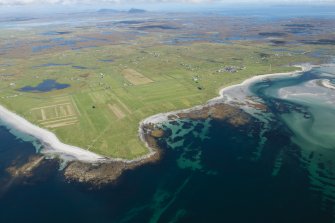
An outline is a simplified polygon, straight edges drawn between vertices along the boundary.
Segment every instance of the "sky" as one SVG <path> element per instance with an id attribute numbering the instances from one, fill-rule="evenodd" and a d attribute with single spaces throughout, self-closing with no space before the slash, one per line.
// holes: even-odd
<path id="1" fill-rule="evenodd" d="M 335 0 L 0 0 L 0 5 L 4 6 L 27 5 L 44 5 L 48 4 L 57 5 L 72 5 L 85 4 L 90 5 L 90 4 L 94 5 L 98 4 L 105 5 L 119 5 L 142 4 L 146 4 L 161 3 L 170 4 L 174 3 L 174 4 L 178 3 L 189 4 L 223 4 L 228 3 L 226 4 L 239 3 L 257 3 L 261 4 L 266 3 L 281 3 L 279 4 L 288 3 L 304 4 L 306 3 L 310 4 L 315 3 L 335 3 Z"/>

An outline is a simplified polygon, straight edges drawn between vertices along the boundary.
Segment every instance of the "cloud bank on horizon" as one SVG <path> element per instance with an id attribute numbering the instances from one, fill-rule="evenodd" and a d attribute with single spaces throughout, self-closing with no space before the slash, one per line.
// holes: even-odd
<path id="1" fill-rule="evenodd" d="M 44 5 L 49 4 L 60 5 L 83 4 L 120 4 L 118 5 L 125 4 L 138 4 L 143 3 L 147 4 L 154 3 L 176 3 L 191 4 L 214 3 L 335 3 L 335 0 L 0 0 L 0 5 Z"/>

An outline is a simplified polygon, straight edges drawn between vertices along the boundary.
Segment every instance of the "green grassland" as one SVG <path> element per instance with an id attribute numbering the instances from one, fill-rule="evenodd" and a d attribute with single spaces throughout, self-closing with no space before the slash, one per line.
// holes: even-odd
<path id="1" fill-rule="evenodd" d="M 274 53 L 273 46 L 263 43 L 236 42 L 229 45 L 205 43 L 195 43 L 182 46 L 170 45 L 110 45 L 101 47 L 37 54 L 25 59 L 7 59 L 16 66 L 2 68 L 0 74 L 14 74 L 1 76 L 0 89 L 0 103 L 34 123 L 53 132 L 65 143 L 78 146 L 106 156 L 130 159 L 146 154 L 147 150 L 138 137 L 139 122 L 147 117 L 158 113 L 187 108 L 204 103 L 208 100 L 218 95 L 219 89 L 226 86 L 238 83 L 252 76 L 269 73 L 291 71 L 297 69 L 287 65 L 303 62 L 319 62 L 318 58 L 311 58 L 304 54 Z M 58 83 L 70 83 L 71 87 L 61 90 L 55 90 L 45 93 L 31 93 L 18 91 L 20 87 L 37 85 L 46 79 L 55 79 Z M 125 69 L 133 69 L 152 82 L 135 85 L 122 74 Z M 223 72 L 216 72 L 226 66 L 236 66 L 245 68 L 235 73 Z M 46 63 L 71 64 L 62 66 L 37 67 Z M 312 51 L 314 46 L 298 46 L 298 50 Z M 102 59 L 112 59 L 114 62 L 101 62 Z M 78 69 L 71 66 L 84 66 L 88 69 Z"/>

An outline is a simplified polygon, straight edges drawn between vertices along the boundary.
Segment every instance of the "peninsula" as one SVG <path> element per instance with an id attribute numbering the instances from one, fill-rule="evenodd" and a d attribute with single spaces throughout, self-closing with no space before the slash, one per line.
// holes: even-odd
<path id="1" fill-rule="evenodd" d="M 197 30 L 187 24 L 188 20 L 181 14 L 177 14 L 179 22 L 168 20 L 162 15 L 145 12 L 132 14 L 130 19 L 125 19 L 126 12 L 112 13 L 120 19 L 107 23 L 110 14 L 96 12 L 99 19 L 86 25 L 91 29 L 74 28 L 66 22 L 68 17 L 64 14 L 63 26 L 51 25 L 51 27 L 27 25 L 23 31 L 14 27 L 3 28 L 1 36 L 2 42 L 10 40 L 10 36 L 15 33 L 18 45 L 5 49 L 0 66 L 0 119 L 10 127 L 32 136 L 42 144 L 41 153 L 73 162 L 68 171 L 73 175 L 77 169 L 85 169 L 82 163 L 98 163 L 104 166 L 117 163 L 118 175 L 125 169 L 140 165 L 148 161 L 159 160 L 155 138 L 161 134 L 158 130 L 151 136 L 153 119 L 164 117 L 157 114 L 187 109 L 204 103 L 217 96 L 220 89 L 232 85 L 238 84 L 251 77 L 264 78 L 261 74 L 293 72 L 297 69 L 294 65 L 307 62 L 315 64 L 325 63 L 329 58 L 325 55 L 316 57 L 317 52 L 329 50 L 328 45 L 323 43 L 302 41 L 285 28 L 308 22 L 298 18 L 292 21 L 283 20 L 270 28 L 274 31 L 265 32 L 271 26 L 264 26 L 261 22 L 254 24 L 259 32 L 255 34 L 253 30 L 246 31 L 244 40 L 230 37 L 230 32 L 222 29 L 221 22 L 232 29 L 237 29 L 230 18 L 215 13 L 212 19 L 203 19 L 202 14 L 192 14 L 192 22 L 206 28 Z M 247 22 L 242 19 L 237 21 L 237 26 L 243 27 Z M 282 42 L 301 42 L 301 45 L 287 45 Z M 228 113 L 236 110 L 227 105 Z M 153 19 L 142 20 L 143 14 Z M 218 117 L 227 117 L 221 112 L 217 112 Z M 40 18 L 40 22 L 48 22 L 48 18 Z M 324 23 L 323 25 L 330 28 L 332 24 Z M 313 27 L 318 22 L 309 21 Z M 316 33 L 321 39 L 323 34 Z M 237 123 L 243 120 L 233 119 Z"/>

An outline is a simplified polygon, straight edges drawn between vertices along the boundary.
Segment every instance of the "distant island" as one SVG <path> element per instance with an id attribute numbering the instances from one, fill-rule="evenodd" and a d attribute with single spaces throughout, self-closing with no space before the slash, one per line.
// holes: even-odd
<path id="1" fill-rule="evenodd" d="M 127 12 L 130 13 L 143 13 L 148 12 L 146 10 L 134 8 L 132 8 Z"/>

